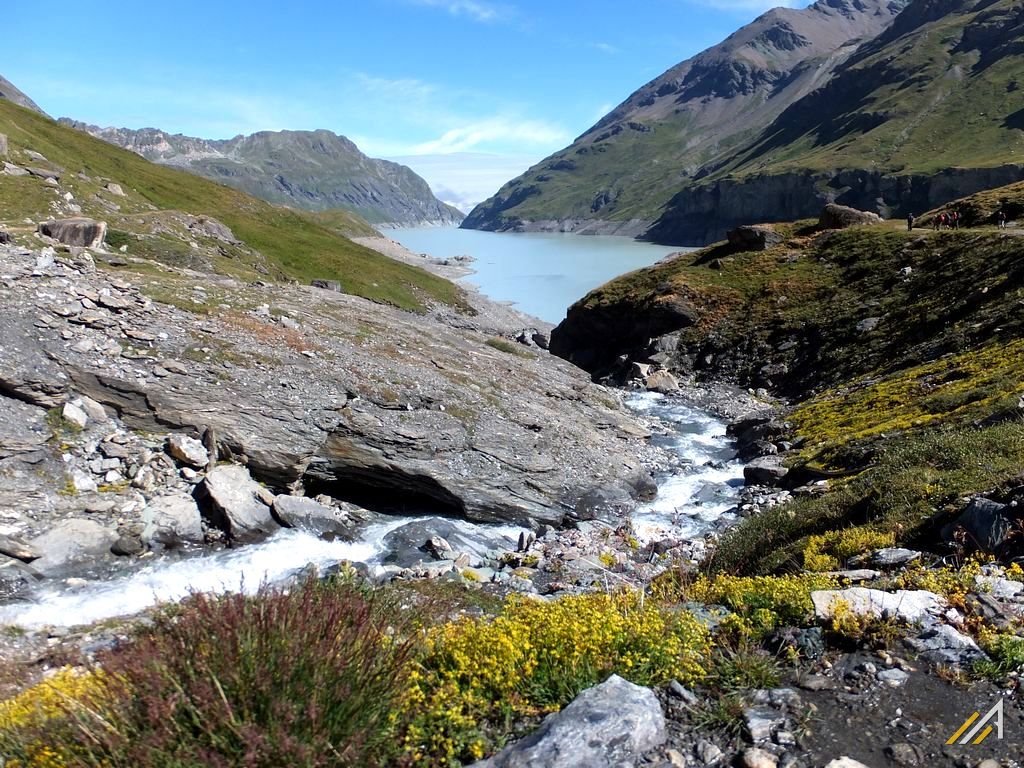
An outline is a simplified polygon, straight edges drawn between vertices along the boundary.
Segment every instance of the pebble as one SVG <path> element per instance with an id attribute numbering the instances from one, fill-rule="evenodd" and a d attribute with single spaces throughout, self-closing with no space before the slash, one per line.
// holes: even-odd
<path id="1" fill-rule="evenodd" d="M 778 764 L 777 758 L 772 753 L 757 747 L 745 750 L 742 756 L 742 765 L 746 768 L 775 768 Z"/>
<path id="2" fill-rule="evenodd" d="M 898 668 L 892 668 L 881 671 L 876 674 L 876 678 L 880 681 L 892 687 L 898 687 L 906 682 L 909 677 L 908 673 Z"/>
<path id="3" fill-rule="evenodd" d="M 715 744 L 706 740 L 700 740 L 696 745 L 695 751 L 698 758 L 706 765 L 713 765 L 719 762 L 724 756 L 723 751 Z"/>
<path id="4" fill-rule="evenodd" d="M 677 680 L 672 680 L 669 684 L 669 689 L 670 693 L 681 700 L 689 706 L 695 706 L 699 701 L 698 696 L 690 690 L 684 686 Z"/>

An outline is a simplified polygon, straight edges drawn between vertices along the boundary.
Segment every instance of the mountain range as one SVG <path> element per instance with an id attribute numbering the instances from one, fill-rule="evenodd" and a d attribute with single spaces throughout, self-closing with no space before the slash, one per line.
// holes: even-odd
<path id="1" fill-rule="evenodd" d="M 1019 89 L 1022 10 L 1013 0 L 821 0 L 802 10 L 779 8 L 769 11 L 722 42 L 675 67 L 638 90 L 573 143 L 511 181 L 468 215 L 463 227 L 494 230 L 549 230 L 637 235 L 663 243 L 697 245 L 721 238 L 728 229 L 743 222 L 792 220 L 817 214 L 824 202 L 837 201 L 889 215 L 923 211 L 961 195 L 1024 178 L 1019 155 L 1024 139 L 1024 97 Z"/>
<path id="2" fill-rule="evenodd" d="M 138 154 L 154 162 L 179 168 L 231 186 L 273 203 L 311 211 L 345 209 L 356 213 L 373 224 L 456 224 L 462 220 L 463 213 L 435 198 L 427 182 L 406 166 L 366 156 L 347 138 L 326 130 L 261 132 L 225 140 L 209 140 L 170 133 L 157 129 L 102 128 L 62 117 L 61 122 Z"/>

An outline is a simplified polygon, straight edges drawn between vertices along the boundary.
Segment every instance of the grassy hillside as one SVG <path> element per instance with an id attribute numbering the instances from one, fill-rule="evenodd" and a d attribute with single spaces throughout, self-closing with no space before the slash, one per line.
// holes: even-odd
<path id="1" fill-rule="evenodd" d="M 775 173 L 799 169 L 826 170 L 845 167 L 898 172 L 931 173 L 950 166 L 983 167 L 1024 160 L 1024 93 L 1021 89 L 1024 15 L 1018 2 L 1002 0 L 980 4 L 945 0 L 918 0 L 883 35 L 865 46 L 819 91 L 788 108 L 763 135 L 723 169 L 730 173 Z"/>
<path id="2" fill-rule="evenodd" d="M 393 261 L 338 234 L 344 227 L 357 225 L 328 216 L 320 222 L 291 209 L 276 207 L 245 194 L 187 173 L 160 166 L 6 101 L 0 100 L 0 132 L 9 136 L 12 162 L 27 166 L 49 166 L 31 159 L 26 150 L 42 153 L 51 165 L 63 169 L 59 188 L 48 186 L 35 177 L 0 175 L 0 220 L 18 232 L 23 218 L 43 219 L 65 210 L 62 196 L 69 191 L 84 213 L 108 221 L 117 244 L 128 244 L 130 252 L 182 265 L 191 265 L 198 249 L 190 245 L 189 233 L 181 231 L 182 214 L 213 217 L 228 226 L 243 246 L 218 246 L 208 266 L 220 272 L 252 277 L 262 276 L 306 282 L 316 278 L 338 280 L 346 292 L 419 312 L 432 303 L 460 304 L 462 294 L 456 286 L 424 271 Z M 126 197 L 112 195 L 104 188 L 107 180 L 122 186 Z"/>

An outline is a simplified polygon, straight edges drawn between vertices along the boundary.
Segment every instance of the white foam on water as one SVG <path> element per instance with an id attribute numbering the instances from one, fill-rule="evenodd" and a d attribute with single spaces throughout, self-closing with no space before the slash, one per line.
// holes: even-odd
<path id="1" fill-rule="evenodd" d="M 90 582 L 78 587 L 46 586 L 33 593 L 31 601 L 0 606 L 0 624 L 13 624 L 27 628 L 47 626 L 73 626 L 136 613 L 160 603 L 178 601 L 195 592 L 256 591 L 262 584 L 280 582 L 305 565 L 323 567 L 344 560 L 369 563 L 381 553 L 384 535 L 420 518 L 400 518 L 368 527 L 359 542 L 324 541 L 310 534 L 293 529 L 282 530 L 260 543 L 174 561 L 161 561 L 106 582 Z"/>
<path id="2" fill-rule="evenodd" d="M 742 463 L 736 460 L 723 461 L 723 456 L 731 453 L 725 423 L 707 413 L 673 401 L 657 393 L 642 393 L 628 398 L 627 404 L 636 410 L 655 417 L 680 431 L 669 440 L 672 449 L 689 464 L 679 468 L 675 474 L 661 479 L 657 497 L 652 501 L 639 505 L 633 516 L 634 531 L 641 543 L 666 537 L 681 538 L 698 538 L 713 528 L 735 507 L 743 480 Z"/>

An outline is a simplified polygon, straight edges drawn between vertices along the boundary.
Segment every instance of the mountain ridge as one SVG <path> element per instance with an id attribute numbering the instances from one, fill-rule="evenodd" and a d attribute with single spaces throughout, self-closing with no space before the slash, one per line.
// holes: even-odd
<path id="1" fill-rule="evenodd" d="M 855 13 L 870 17 L 876 33 L 852 45 L 847 41 L 827 55 L 806 56 L 792 63 L 804 36 L 790 22 L 794 13 L 769 12 L 715 47 L 675 67 L 636 92 L 581 139 L 509 183 L 467 217 L 465 227 L 504 230 L 555 229 L 637 235 L 667 244 L 700 245 L 722 238 L 729 228 L 754 221 L 785 221 L 815 215 L 824 203 L 834 201 L 897 216 L 929 209 L 961 195 L 1023 179 L 1024 103 L 1017 85 L 1023 16 L 1012 0 L 996 0 L 979 4 L 965 0 L 915 0 L 884 24 L 877 15 L 898 7 L 835 0 L 810 6 L 811 15 Z M 745 69 L 742 63 L 767 50 L 791 63 L 787 76 L 765 86 L 775 68 Z M 696 119 L 709 124 L 725 113 L 735 122 L 717 146 L 704 134 L 686 143 Z M 702 94 L 696 117 L 671 112 L 678 99 Z M 691 70 L 717 62 L 719 69 L 697 78 Z M 758 90 L 769 95 L 760 103 L 740 92 Z"/>
<path id="2" fill-rule="evenodd" d="M 221 140 L 210 140 L 167 132 L 156 128 L 134 129 L 96 126 L 61 117 L 63 123 L 141 155 L 151 161 L 183 169 L 242 190 L 273 203 L 313 211 L 341 208 L 355 212 L 372 223 L 405 225 L 429 223 L 455 224 L 462 220 L 462 213 L 437 199 L 426 182 L 408 167 L 389 161 L 369 158 L 349 139 L 325 129 L 306 131 L 264 131 Z"/>

